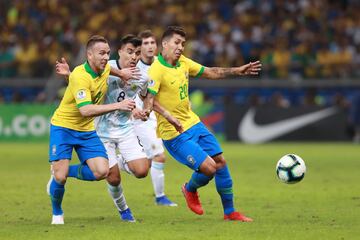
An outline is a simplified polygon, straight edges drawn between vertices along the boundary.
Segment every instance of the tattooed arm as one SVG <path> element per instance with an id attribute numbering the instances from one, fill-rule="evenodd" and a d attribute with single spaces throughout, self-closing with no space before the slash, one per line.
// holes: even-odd
<path id="1" fill-rule="evenodd" d="M 200 76 L 202 77 L 210 79 L 221 79 L 232 76 L 253 75 L 258 75 L 258 74 L 261 69 L 261 65 L 260 61 L 255 61 L 257 62 L 251 62 L 247 64 L 243 65 L 239 67 L 224 68 L 220 67 L 205 67 L 203 74 Z"/>

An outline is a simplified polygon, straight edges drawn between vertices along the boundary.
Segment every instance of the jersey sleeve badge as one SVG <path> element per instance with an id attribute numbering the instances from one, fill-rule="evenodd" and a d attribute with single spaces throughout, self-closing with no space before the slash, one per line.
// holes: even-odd
<path id="1" fill-rule="evenodd" d="M 82 89 L 80 91 L 79 89 L 76 95 L 76 97 L 78 100 L 82 100 L 86 98 L 86 91 Z"/>
<path id="2" fill-rule="evenodd" d="M 149 87 L 153 87 L 155 84 L 155 82 L 152 78 L 150 81 L 149 79 L 148 86 Z"/>

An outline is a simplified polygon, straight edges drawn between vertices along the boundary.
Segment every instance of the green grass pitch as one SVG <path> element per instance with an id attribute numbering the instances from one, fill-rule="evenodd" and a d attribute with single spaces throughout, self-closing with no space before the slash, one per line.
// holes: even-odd
<path id="1" fill-rule="evenodd" d="M 279 143 L 260 145 L 245 145 L 237 143 L 222 143 L 225 156 L 229 164 L 234 183 L 235 203 L 238 209 L 254 219 L 254 223 L 227 222 L 223 221 L 221 204 L 213 182 L 199 191 L 205 214 L 199 217 L 188 210 L 179 187 L 190 178 L 191 171 L 169 157 L 165 169 L 167 195 L 180 205 L 175 208 L 158 207 L 154 203 L 153 192 L 150 177 L 140 180 L 122 173 L 123 185 L 128 203 L 137 219 L 135 224 L 121 222 L 106 189 L 104 181 L 96 182 L 83 182 L 72 179 L 68 179 L 63 206 L 65 213 L 65 226 L 50 226 L 51 211 L 49 198 L 46 194 L 45 187 L 49 177 L 49 165 L 47 161 L 47 143 L 0 143 L 0 239 L 163 239 L 302 239 L 360 239 L 360 147 L 349 143 Z M 306 161 L 308 171 L 303 181 L 294 185 L 283 184 L 276 178 L 275 167 L 277 160 L 286 153 L 296 153 Z"/>

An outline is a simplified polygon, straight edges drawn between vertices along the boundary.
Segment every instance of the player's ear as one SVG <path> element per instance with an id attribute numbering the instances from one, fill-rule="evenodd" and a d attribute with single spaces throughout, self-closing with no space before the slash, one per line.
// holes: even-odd
<path id="1" fill-rule="evenodd" d="M 163 48 L 167 47 L 168 43 L 168 41 L 167 40 L 163 40 L 162 42 L 162 46 Z"/>
<path id="2" fill-rule="evenodd" d="M 91 50 L 92 49 L 88 49 L 86 52 L 88 61 L 89 60 L 92 60 L 93 56 L 93 54 Z"/>

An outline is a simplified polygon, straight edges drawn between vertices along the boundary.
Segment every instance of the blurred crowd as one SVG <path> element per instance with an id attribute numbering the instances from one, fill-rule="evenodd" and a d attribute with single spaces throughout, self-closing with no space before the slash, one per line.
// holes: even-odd
<path id="1" fill-rule="evenodd" d="M 263 63 L 262 77 L 290 79 L 315 78 L 355 78 L 360 76 L 360 0 L 249 0 L 239 1 L 223 0 L 219 1 L 211 0 L 188 1 L 180 0 L 130 0 L 126 1 L 106 0 L 75 1 L 69 0 L 1 0 L 0 5 L 0 78 L 19 77 L 49 77 L 53 72 L 53 64 L 59 57 L 64 56 L 74 65 L 84 58 L 81 48 L 89 36 L 97 33 L 107 37 L 115 54 L 117 40 L 125 34 L 138 32 L 145 29 L 151 29 L 159 38 L 165 26 L 172 25 L 181 25 L 186 29 L 188 36 L 186 54 L 207 66 L 233 66 L 260 59 Z"/>

